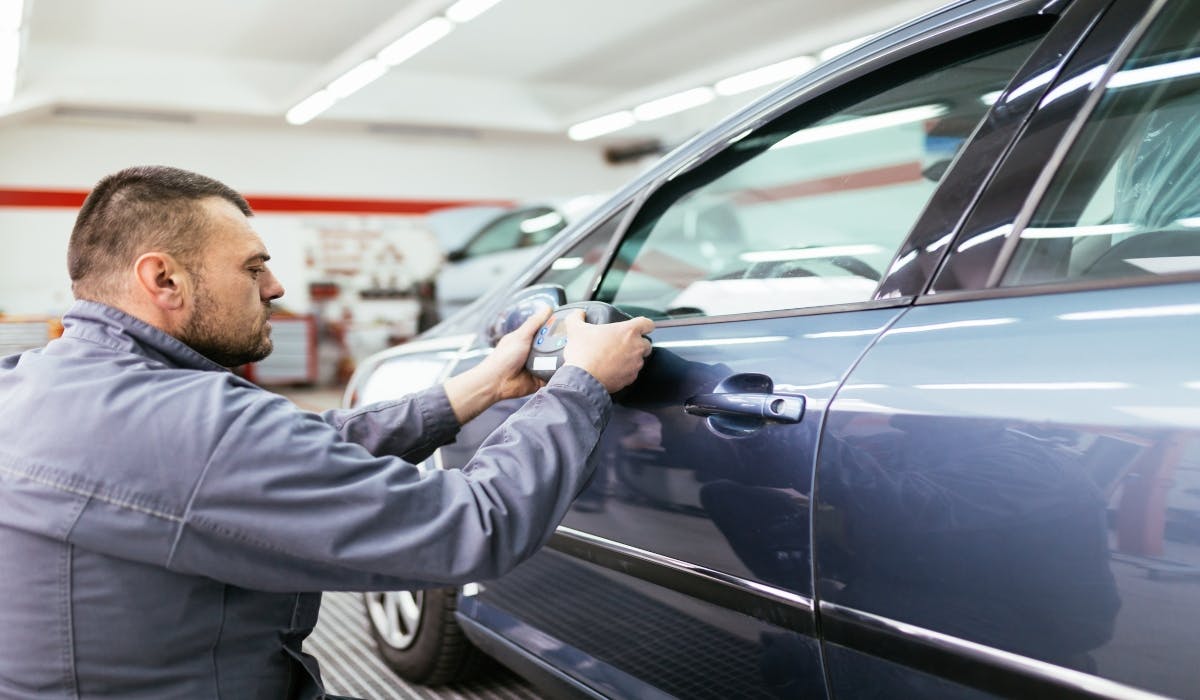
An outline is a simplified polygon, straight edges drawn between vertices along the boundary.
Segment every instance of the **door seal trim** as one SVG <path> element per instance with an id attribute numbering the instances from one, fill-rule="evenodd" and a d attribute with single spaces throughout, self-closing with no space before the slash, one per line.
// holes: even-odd
<path id="1" fill-rule="evenodd" d="M 776 626 L 809 636 L 816 636 L 813 621 L 814 605 L 812 599 L 786 590 L 636 548 L 560 525 L 547 546 L 552 549 L 578 559 L 665 587 L 703 601 L 750 616 Z"/>

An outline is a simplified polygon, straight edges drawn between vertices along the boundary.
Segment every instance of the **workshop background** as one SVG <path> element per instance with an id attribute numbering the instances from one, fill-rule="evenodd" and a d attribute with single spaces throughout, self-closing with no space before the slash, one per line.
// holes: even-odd
<path id="1" fill-rule="evenodd" d="M 661 0 L 654 2 L 564 0 L 447 0 L 319 2 L 219 0 L 205 3 L 144 0 L 0 0 L 0 321 L 0 349 L 14 350 L 44 341 L 72 300 L 63 260 L 74 215 L 91 185 L 107 174 L 133 164 L 168 164 L 214 176 L 246 194 L 258 213 L 254 224 L 272 254 L 272 268 L 288 290 L 279 307 L 297 317 L 294 328 L 281 322 L 276 354 L 258 372 L 263 382 L 337 385 L 364 356 L 417 334 L 440 316 L 436 296 L 456 293 L 445 286 L 478 274 L 472 267 L 436 288 L 448 253 L 500 207 L 548 204 L 557 208 L 599 201 L 665 151 L 779 83 L 879 31 L 942 4 L 935 0 L 856 0 L 835 5 L 781 0 Z M 460 207 L 479 207 L 480 215 L 446 216 Z"/>

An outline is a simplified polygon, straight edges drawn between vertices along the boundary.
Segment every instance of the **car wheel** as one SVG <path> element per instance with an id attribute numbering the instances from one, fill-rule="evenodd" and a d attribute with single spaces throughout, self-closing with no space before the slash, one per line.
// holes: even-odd
<path id="1" fill-rule="evenodd" d="M 476 676 L 485 663 L 485 656 L 471 645 L 454 619 L 457 602 L 457 590 L 453 588 L 418 591 L 402 591 L 363 594 L 371 632 L 381 657 L 390 668 L 405 680 L 426 685 L 437 685 L 468 680 Z"/>

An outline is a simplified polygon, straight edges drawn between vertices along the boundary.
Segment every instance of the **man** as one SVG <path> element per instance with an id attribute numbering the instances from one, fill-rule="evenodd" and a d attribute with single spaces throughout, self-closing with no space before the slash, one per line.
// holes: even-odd
<path id="1" fill-rule="evenodd" d="M 70 241 L 68 265 L 77 302 L 64 318 L 65 334 L 42 350 L 0 360 L 0 698 L 315 698 L 324 696 L 315 660 L 300 650 L 318 614 L 319 591 L 404 589 L 496 578 L 533 553 L 548 538 L 591 472 L 590 458 L 611 409 L 609 394 L 632 382 L 649 350 L 647 318 L 597 327 L 572 319 L 564 365 L 544 388 L 522 368 L 526 351 L 542 316 L 503 339 L 484 362 L 436 387 L 399 400 L 319 415 L 307 413 L 225 370 L 270 353 L 270 303 L 285 291 L 267 267 L 268 253 L 249 224 L 250 208 L 239 194 L 212 179 L 168 167 L 129 168 L 101 181 L 83 204 Z M 535 395 L 488 439 L 464 470 L 423 472 L 411 466 L 454 437 L 458 427 L 497 401 L 537 390 Z"/>

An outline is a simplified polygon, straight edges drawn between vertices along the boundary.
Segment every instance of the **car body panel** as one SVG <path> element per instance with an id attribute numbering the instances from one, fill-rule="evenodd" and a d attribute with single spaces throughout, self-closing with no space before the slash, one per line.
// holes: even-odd
<path id="1" fill-rule="evenodd" d="M 1188 697 L 1200 687 L 1200 670 L 1193 662 L 1200 619 L 1200 548 L 1200 498 L 1200 414 L 1195 373 L 1167 373 L 1150 357 L 1166 358 L 1200 343 L 1200 305 L 1180 301 L 1200 298 L 1200 282 L 1170 285 L 974 301 L 916 307 L 885 333 L 857 367 L 830 407 L 817 476 L 816 556 L 823 600 L 1010 653 L 1173 696 Z M 859 665 L 830 663 L 831 676 L 862 674 Z"/>

